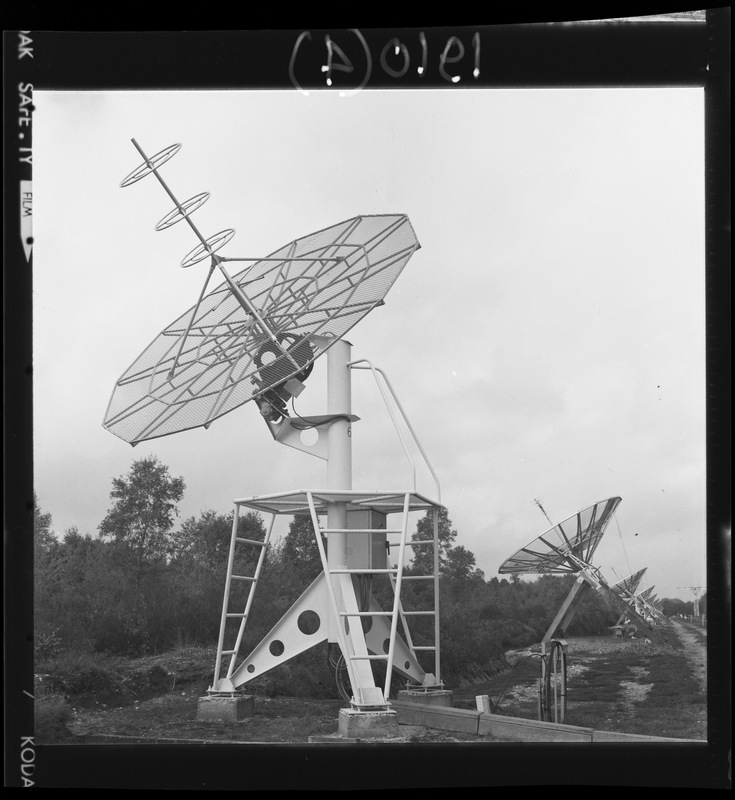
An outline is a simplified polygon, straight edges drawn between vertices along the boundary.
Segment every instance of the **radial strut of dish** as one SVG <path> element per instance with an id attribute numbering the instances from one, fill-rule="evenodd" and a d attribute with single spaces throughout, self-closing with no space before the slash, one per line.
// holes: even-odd
<path id="1" fill-rule="evenodd" d="M 556 573 L 575 573 L 581 571 L 584 565 L 589 565 L 593 554 L 608 524 L 621 500 L 618 496 L 598 502 L 553 527 L 508 558 L 499 569 L 499 574 Z"/>
<path id="2" fill-rule="evenodd" d="M 392 214 L 359 216 L 295 240 L 265 258 L 244 260 L 255 262 L 232 277 L 257 314 L 249 314 L 226 281 L 161 332 L 117 381 L 102 425 L 130 444 L 202 426 L 207 428 L 211 422 L 270 389 L 304 373 L 316 359 L 376 306 L 380 304 L 413 253 L 420 247 L 407 215 Z M 225 262 L 241 259 L 216 257 Z"/>

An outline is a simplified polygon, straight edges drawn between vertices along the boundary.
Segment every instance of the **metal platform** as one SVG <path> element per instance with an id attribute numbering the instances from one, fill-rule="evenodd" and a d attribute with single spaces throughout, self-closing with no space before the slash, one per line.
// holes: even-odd
<path id="1" fill-rule="evenodd" d="M 346 511 L 371 510 L 385 514 L 404 513 L 406 496 L 408 495 L 408 513 L 426 511 L 433 508 L 439 508 L 441 504 L 415 492 L 403 490 L 386 492 L 326 489 L 328 490 L 300 490 L 236 499 L 234 504 L 266 513 L 280 515 L 310 515 L 309 494 L 312 497 L 317 515 L 326 515 L 329 504 L 346 503 Z"/>

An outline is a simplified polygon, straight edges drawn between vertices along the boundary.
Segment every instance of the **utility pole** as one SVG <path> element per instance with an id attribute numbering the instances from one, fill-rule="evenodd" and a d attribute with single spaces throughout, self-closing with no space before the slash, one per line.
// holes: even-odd
<path id="1" fill-rule="evenodd" d="M 694 596 L 693 616 L 698 617 L 700 616 L 699 601 L 699 592 L 705 587 L 695 586 L 689 586 L 685 587 L 677 587 L 683 589 L 688 589 L 692 591 Z"/>

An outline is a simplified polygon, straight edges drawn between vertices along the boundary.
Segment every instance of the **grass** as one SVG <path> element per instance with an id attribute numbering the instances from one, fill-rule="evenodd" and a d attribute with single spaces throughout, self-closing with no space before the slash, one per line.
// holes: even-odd
<path id="1" fill-rule="evenodd" d="M 46 678 L 46 686 L 56 691 L 68 694 L 79 694 L 87 692 L 100 692 L 120 690 L 122 686 L 120 675 L 120 660 L 103 654 L 80 651 L 65 651 L 57 656 L 38 663 L 35 668 L 35 674 Z"/>
<path id="2" fill-rule="evenodd" d="M 570 652 L 567 663 L 567 698 L 564 722 L 570 725 L 608 731 L 675 738 L 706 740 L 706 696 L 699 686 L 681 645 L 673 645 L 648 651 L 632 647 Z M 513 672 L 495 676 L 490 681 L 455 690 L 454 707 L 474 709 L 476 695 L 488 694 L 496 714 L 537 720 L 540 665 L 537 657 L 517 662 Z"/>
<path id="3" fill-rule="evenodd" d="M 210 723 L 196 723 L 197 700 L 209 687 L 213 657 L 212 648 L 187 648 L 160 655 L 131 660 L 81 652 L 64 654 L 37 664 L 36 717 L 43 741 L 57 741 L 75 709 L 91 708 L 90 729 L 142 737 L 168 736 L 174 738 L 186 732 L 191 739 L 225 735 Z M 681 647 L 671 646 L 649 649 L 641 643 L 608 646 L 603 638 L 571 647 L 568 658 L 566 724 L 602 730 L 688 739 L 707 739 L 706 700 Z M 259 699 L 258 719 L 237 726 L 245 741 L 306 741 L 311 734 L 333 733 L 340 703 L 336 696 L 331 675 L 326 671 L 324 658 L 293 662 L 268 674 L 269 681 L 250 685 Z M 454 707 L 476 709 L 476 695 L 489 695 L 495 713 L 537 720 L 540 659 L 534 656 L 519 661 L 513 673 L 498 674 L 485 683 L 453 688 Z"/>
<path id="4" fill-rule="evenodd" d="M 72 709 L 64 696 L 55 692 L 36 694 L 34 707 L 35 725 L 35 736 L 42 741 L 52 743 L 62 742 L 68 739 L 70 735 L 67 725 L 72 719 Z"/>

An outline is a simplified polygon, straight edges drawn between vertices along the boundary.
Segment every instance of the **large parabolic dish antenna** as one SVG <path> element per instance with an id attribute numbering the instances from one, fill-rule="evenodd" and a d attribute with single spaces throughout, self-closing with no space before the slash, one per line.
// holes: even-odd
<path id="1" fill-rule="evenodd" d="M 555 574 L 578 573 L 584 566 L 589 564 L 606 528 L 621 500 L 621 497 L 613 497 L 597 503 L 579 512 L 551 528 L 509 557 L 499 568 L 499 574 Z"/>
<path id="2" fill-rule="evenodd" d="M 210 424 L 242 404 L 260 397 L 261 414 L 273 422 L 285 416 L 285 402 L 293 395 L 287 381 L 306 379 L 316 359 L 382 301 L 413 253 L 420 247 L 407 215 L 399 214 L 358 216 L 304 236 L 263 257 L 226 257 L 218 253 L 236 234 L 231 228 L 204 239 L 191 221 L 191 215 L 210 197 L 205 191 L 179 204 L 156 169 L 179 151 L 181 145 L 173 145 L 149 159 L 120 183 L 124 188 L 153 173 L 177 204 L 155 227 L 161 231 L 185 219 L 201 242 L 182 260 L 181 267 L 190 267 L 209 258 L 211 263 L 198 303 L 165 328 L 148 346 L 116 382 L 102 426 L 131 444 Z M 221 286 L 204 295 L 215 267 L 226 277 Z M 232 261 L 253 262 L 232 277 L 224 265 Z"/>
<path id="3" fill-rule="evenodd" d="M 241 305 L 227 280 L 164 329 L 117 381 L 102 425 L 127 442 L 135 443 L 197 427 L 208 427 L 214 420 L 294 378 L 302 380 L 317 357 L 381 302 L 413 253 L 420 246 L 406 215 L 378 215 L 356 217 L 293 241 L 232 276 L 232 281 L 252 303 L 255 315 Z"/>

